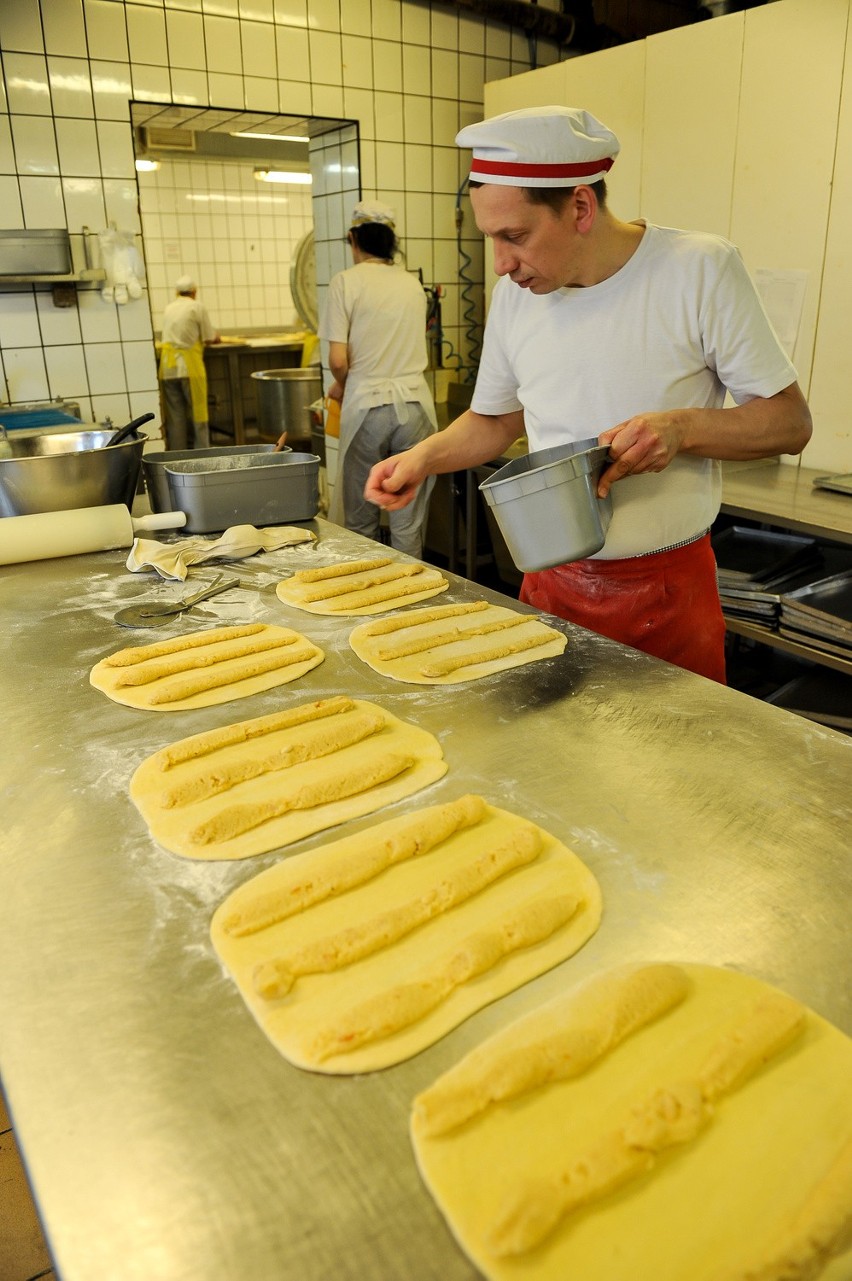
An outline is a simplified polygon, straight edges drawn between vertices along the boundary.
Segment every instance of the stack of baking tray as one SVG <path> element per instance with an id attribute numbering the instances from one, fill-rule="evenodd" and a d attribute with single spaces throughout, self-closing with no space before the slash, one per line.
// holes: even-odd
<path id="1" fill-rule="evenodd" d="M 746 527 L 732 526 L 713 536 L 713 548 L 717 564 L 717 578 L 723 611 L 729 617 L 743 619 L 772 630 L 777 629 L 780 615 L 781 590 L 798 586 L 822 566 L 820 549 L 815 539 Z"/>
<path id="2" fill-rule="evenodd" d="M 852 661 L 852 567 L 788 591 L 781 594 L 778 630 L 780 635 L 808 646 L 817 651 Z"/>

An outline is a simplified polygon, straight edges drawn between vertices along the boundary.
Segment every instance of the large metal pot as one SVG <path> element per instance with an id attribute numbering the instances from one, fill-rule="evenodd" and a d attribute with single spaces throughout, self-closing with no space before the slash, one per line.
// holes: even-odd
<path id="1" fill-rule="evenodd" d="M 0 517 L 25 515 L 123 503 L 130 511 L 139 482 L 143 450 L 148 437 L 138 431 L 119 444 L 107 446 L 116 430 L 86 430 L 77 431 L 11 432 L 8 437 L 11 455 L 0 459 Z"/>
<path id="2" fill-rule="evenodd" d="M 273 369 L 253 372 L 250 377 L 257 383 L 258 422 L 261 433 L 276 439 L 285 431 L 289 441 L 309 441 L 311 436 L 310 405 L 322 395 L 322 385 L 319 371 L 317 367 Z"/>

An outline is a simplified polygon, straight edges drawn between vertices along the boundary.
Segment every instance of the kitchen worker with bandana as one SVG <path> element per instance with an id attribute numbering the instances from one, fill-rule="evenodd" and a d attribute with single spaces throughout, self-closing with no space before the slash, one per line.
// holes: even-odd
<path id="1" fill-rule="evenodd" d="M 205 308 L 197 299 L 197 285 L 189 275 L 183 275 L 176 283 L 176 297 L 164 308 L 159 368 L 159 377 L 163 401 L 166 440 L 169 450 L 183 450 L 210 447 L 206 370 L 203 351 L 204 346 L 220 341 Z"/>
<path id="2" fill-rule="evenodd" d="M 428 363 L 426 336 L 427 296 L 417 278 L 396 262 L 399 252 L 393 209 L 376 199 L 356 203 L 347 237 L 354 265 L 331 278 L 319 328 L 320 338 L 328 343 L 328 366 L 335 379 L 327 394 L 341 403 L 338 472 L 329 518 L 347 529 L 379 540 L 381 511 L 364 497 L 365 484 L 372 467 L 381 460 L 417 445 L 438 431 L 434 403 L 423 373 Z M 433 477 L 428 477 L 408 506 L 388 513 L 391 546 L 416 558 L 421 556 Z"/>
<path id="3" fill-rule="evenodd" d="M 793 368 L 775 334 L 737 249 L 717 236 L 618 219 L 609 209 L 606 177 L 619 152 L 619 141 L 606 126 L 582 109 L 553 106 L 518 110 L 466 127 L 456 137 L 458 145 L 471 148 L 470 197 L 477 226 L 492 242 L 497 275 L 471 407 L 439 435 L 374 468 L 365 490 L 369 499 L 390 512 L 407 503 L 425 477 L 466 468 L 500 457 L 509 444 L 526 432 L 531 453 L 595 436 L 610 452 L 597 486 L 600 497 L 611 491 L 613 514 L 603 548 L 593 557 L 524 576 L 520 596 L 533 606 L 724 684 L 724 629 L 709 531 L 721 502 L 721 462 L 800 453 L 811 436 L 811 416 Z"/>

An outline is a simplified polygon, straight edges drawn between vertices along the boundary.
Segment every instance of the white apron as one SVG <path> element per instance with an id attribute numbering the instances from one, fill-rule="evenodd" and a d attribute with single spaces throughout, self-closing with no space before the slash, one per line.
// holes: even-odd
<path id="1" fill-rule="evenodd" d="M 409 417 L 408 402 L 420 403 L 436 432 L 438 427 L 433 400 L 425 379 L 422 374 L 390 379 L 384 376 L 366 375 L 357 378 L 350 375 L 346 381 L 340 414 L 340 428 L 338 465 L 328 519 L 344 526 L 343 493 L 342 477 L 347 450 L 370 409 L 387 404 L 393 404 L 399 424 L 407 422 Z"/>

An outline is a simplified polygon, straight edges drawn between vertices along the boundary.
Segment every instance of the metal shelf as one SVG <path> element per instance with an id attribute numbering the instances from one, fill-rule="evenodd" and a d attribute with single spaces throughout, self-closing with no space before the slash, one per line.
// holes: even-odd
<path id="1" fill-rule="evenodd" d="M 0 289 L 6 284 L 69 284 L 105 281 L 107 272 L 101 268 L 87 268 L 75 273 L 57 274 L 15 275 L 0 275 Z"/>
<path id="2" fill-rule="evenodd" d="M 768 629 L 741 619 L 732 618 L 725 615 L 726 631 L 822 665 L 847 674 L 852 674 L 852 661 L 825 652 L 807 645 L 790 640 Z"/>

